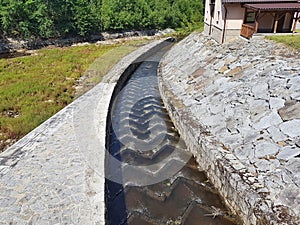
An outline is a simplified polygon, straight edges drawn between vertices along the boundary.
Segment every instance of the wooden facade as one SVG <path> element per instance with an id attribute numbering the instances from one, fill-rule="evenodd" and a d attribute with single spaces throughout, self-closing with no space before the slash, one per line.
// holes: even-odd
<path id="1" fill-rule="evenodd" d="M 250 25 L 244 24 L 242 24 L 242 26 L 240 34 L 242 36 L 249 39 L 250 38 L 252 37 L 255 32 L 255 27 Z"/>

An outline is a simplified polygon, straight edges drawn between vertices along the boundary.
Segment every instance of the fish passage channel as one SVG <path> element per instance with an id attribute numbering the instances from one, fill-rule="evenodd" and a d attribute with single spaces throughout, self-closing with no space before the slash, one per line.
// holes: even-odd
<path id="1" fill-rule="evenodd" d="M 105 186 L 106 196 L 106 224 L 113 225 L 121 225 L 125 224 L 136 225 L 163 225 L 167 224 L 204 225 L 232 225 L 237 224 L 236 220 L 230 213 L 214 188 L 209 182 L 204 172 L 199 170 L 195 159 L 187 152 L 185 144 L 180 138 L 159 96 L 157 73 L 159 62 L 164 54 L 171 46 L 167 46 L 142 62 L 138 67 L 115 98 L 111 104 L 107 145 L 108 151 L 106 155 L 106 182 Z"/>

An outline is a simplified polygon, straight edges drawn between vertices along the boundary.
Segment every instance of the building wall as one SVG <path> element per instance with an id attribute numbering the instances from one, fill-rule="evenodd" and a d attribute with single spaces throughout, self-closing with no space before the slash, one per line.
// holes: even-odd
<path id="1" fill-rule="evenodd" d="M 240 4 L 229 4 L 231 5 L 226 5 L 227 11 L 228 9 L 227 20 L 226 29 L 241 29 L 243 23 L 245 11 L 244 7 L 243 9 Z"/>
<path id="2" fill-rule="evenodd" d="M 220 29 L 224 28 L 223 27 L 223 22 L 224 14 L 222 5 L 221 0 L 216 0 L 215 3 L 215 7 L 214 14 L 212 15 L 210 15 L 210 6 L 209 4 L 210 0 L 206 0 L 205 5 L 205 13 L 204 22 L 207 24 L 211 25 Z"/>
<path id="3" fill-rule="evenodd" d="M 296 21 L 296 29 L 300 29 L 300 18 L 297 23 Z M 296 13 L 292 16 L 295 18 L 299 17 L 300 15 L 300 13 Z M 292 27 L 294 26 L 295 21 L 294 19 Z"/>
<path id="4" fill-rule="evenodd" d="M 221 0 L 216 0 L 215 5 L 215 10 L 213 15 L 210 15 L 210 9 L 209 0 L 206 0 L 205 5 L 204 28 L 204 33 L 211 36 L 220 43 L 222 42 L 223 31 L 224 27 L 225 13 L 225 8 L 222 4 Z M 238 37 L 240 34 L 240 30 L 243 22 L 244 14 L 244 9 L 238 4 L 231 4 L 226 6 L 228 10 L 226 25 L 226 30 L 224 40 L 225 41 Z M 212 16 L 212 21 L 211 19 Z"/>
<path id="5" fill-rule="evenodd" d="M 259 25 L 258 26 L 258 32 L 272 32 L 273 30 L 274 18 L 272 14 L 268 13 L 261 17 L 258 21 Z"/>
<path id="6" fill-rule="evenodd" d="M 209 9 L 210 11 L 209 4 L 209 0 L 206 0 L 205 3 L 205 7 L 204 22 L 205 24 L 209 24 L 210 20 L 209 21 L 210 15 Z"/>
<path id="7" fill-rule="evenodd" d="M 291 31 L 291 22 L 293 25 L 293 18 L 292 14 L 288 13 L 287 12 L 286 17 L 284 23 L 284 28 L 283 26 L 284 31 L 288 32 Z"/>
<path id="8" fill-rule="evenodd" d="M 216 0 L 215 3 L 215 9 L 213 15 L 211 15 L 210 4 L 210 0 L 206 0 L 205 5 L 204 27 L 204 33 L 208 35 L 210 35 L 216 40 L 219 42 L 221 42 L 222 38 L 222 34 L 224 13 L 222 10 L 222 5 L 221 0 Z"/>
<path id="9" fill-rule="evenodd" d="M 274 17 L 274 13 L 269 13 L 267 14 L 266 14 L 262 17 L 259 20 L 258 32 L 273 32 L 274 28 L 274 21 L 275 23 Z M 291 14 L 289 13 L 287 13 L 285 17 L 284 23 L 283 25 L 283 29 L 281 29 L 285 32 L 287 32 L 291 31 L 291 25 L 293 18 Z"/>
<path id="10" fill-rule="evenodd" d="M 240 29 L 226 29 L 225 33 L 224 42 L 227 42 L 240 36 Z M 217 42 L 222 43 L 223 30 L 217 27 L 213 26 L 212 27 L 210 36 L 217 41 Z M 209 24 L 204 23 L 204 32 L 207 36 L 209 33 Z"/>
<path id="11" fill-rule="evenodd" d="M 224 25 L 225 11 L 225 10 L 222 4 L 221 0 L 217 1 L 216 2 L 215 16 L 214 25 L 220 29 L 223 29 Z"/>
<path id="12" fill-rule="evenodd" d="M 222 34 L 223 30 L 218 27 L 213 27 L 211 36 L 220 43 L 222 43 Z"/>
<path id="13" fill-rule="evenodd" d="M 225 33 L 225 37 L 224 42 L 227 42 L 236 38 L 240 36 L 240 30 L 242 29 L 238 28 L 240 29 L 227 29 Z"/>
<path id="14" fill-rule="evenodd" d="M 214 14 L 210 16 L 210 0 L 205 1 L 204 33 L 212 36 L 216 40 L 221 43 L 223 34 L 225 16 L 225 12 L 226 12 L 225 8 L 222 4 L 221 0 L 215 0 L 215 7 Z M 225 27 L 226 31 L 225 32 L 225 41 L 228 41 L 239 36 L 240 32 L 243 22 L 245 14 L 245 9 L 241 7 L 240 2 L 235 4 L 226 4 L 227 12 L 228 12 Z M 274 23 L 274 19 L 273 14 L 269 13 L 265 13 L 258 21 L 259 25 L 258 26 L 258 32 L 273 32 Z M 282 31 L 289 32 L 291 27 L 290 28 L 291 21 L 293 19 L 291 14 L 287 12 Z"/>

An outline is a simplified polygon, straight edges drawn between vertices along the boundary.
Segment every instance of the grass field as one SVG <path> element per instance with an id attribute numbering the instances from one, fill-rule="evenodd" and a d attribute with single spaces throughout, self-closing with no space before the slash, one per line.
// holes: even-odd
<path id="1" fill-rule="evenodd" d="M 298 49 L 300 49 L 300 35 L 285 35 L 281 36 L 282 35 L 278 36 L 267 36 L 266 38 L 270 40 L 271 40 L 288 45 L 288 46 Z"/>
<path id="2" fill-rule="evenodd" d="M 37 50 L 34 55 L 8 59 L 0 59 L 0 152 L 10 143 L 22 137 L 68 104 L 73 101 L 76 91 L 75 87 L 80 77 L 84 75 L 87 70 L 98 70 L 95 76 L 89 78 L 91 83 L 97 83 L 111 68 L 115 64 L 124 56 L 137 48 L 143 41 L 136 41 L 126 42 L 122 44 L 104 45 L 92 45 L 46 49 Z M 93 63 L 96 59 L 98 63 Z"/>

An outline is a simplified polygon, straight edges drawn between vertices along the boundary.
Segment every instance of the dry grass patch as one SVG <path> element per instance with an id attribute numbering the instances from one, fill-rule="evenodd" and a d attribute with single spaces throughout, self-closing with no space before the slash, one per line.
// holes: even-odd
<path id="1" fill-rule="evenodd" d="M 127 42 L 122 44 L 104 45 L 92 45 L 38 50 L 35 55 L 8 59 L 0 59 L 0 152 L 6 147 L 22 137 L 64 107 L 73 101 L 76 91 L 75 87 L 80 77 L 92 66 L 97 65 L 97 70 L 102 72 L 89 78 L 93 84 L 98 83 L 109 70 L 116 63 L 125 55 L 138 48 L 137 42 Z M 93 63 L 97 59 L 97 64 Z M 143 42 L 139 40 L 138 44 Z"/>
<path id="2" fill-rule="evenodd" d="M 277 42 L 282 43 L 296 49 L 300 49 L 300 35 L 282 35 L 278 36 L 267 36 L 266 38 L 270 40 L 272 40 Z"/>

